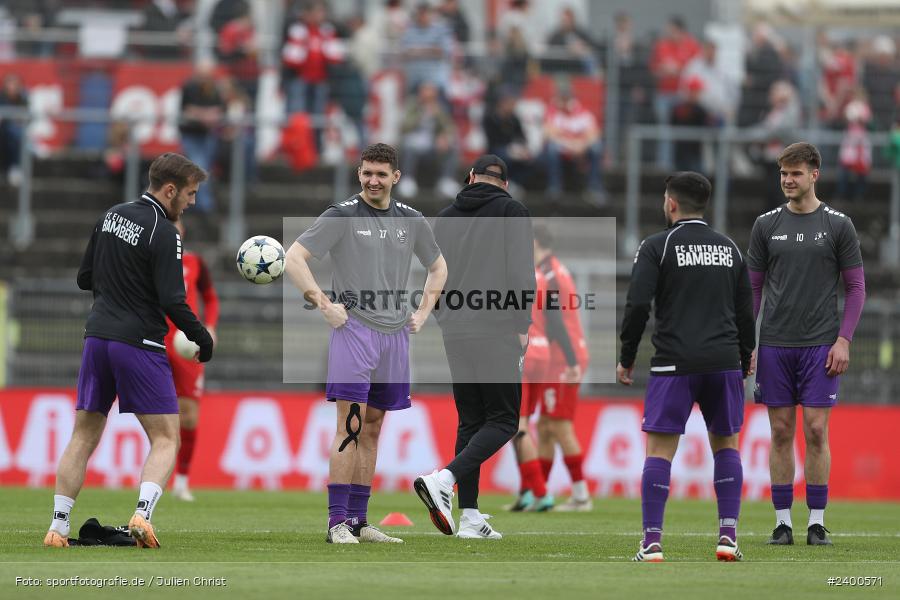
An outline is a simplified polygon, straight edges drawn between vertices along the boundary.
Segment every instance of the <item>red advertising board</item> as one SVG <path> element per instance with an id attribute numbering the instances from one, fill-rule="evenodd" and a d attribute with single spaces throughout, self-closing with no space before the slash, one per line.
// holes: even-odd
<path id="1" fill-rule="evenodd" d="M 210 393 L 203 401 L 191 479 L 196 487 L 320 490 L 327 482 L 328 450 L 334 429 L 334 407 L 315 393 Z M 70 436 L 74 419 L 74 391 L 55 389 L 0 389 L 0 485 L 51 485 L 60 454 Z M 840 498 L 900 500 L 900 470 L 895 466 L 896 453 L 888 441 L 900 425 L 900 407 L 839 406 L 833 412 L 831 429 L 832 463 L 830 497 Z M 639 496 L 644 453 L 640 402 L 593 398 L 581 404 L 575 428 L 584 448 L 584 472 L 595 495 Z M 449 395 L 417 396 L 411 409 L 389 414 L 382 430 L 376 486 L 388 490 L 408 490 L 412 479 L 448 462 L 453 452 L 456 427 L 455 407 Z M 102 440 L 89 465 L 87 484 L 114 487 L 136 483 L 149 444 L 133 415 L 119 415 L 114 407 Z M 712 479 L 713 465 L 701 416 L 693 413 L 672 468 L 672 495 L 678 497 L 713 497 Z M 769 427 L 765 410 L 748 404 L 740 448 L 744 466 L 745 498 L 762 498 L 768 496 Z M 512 450 L 507 446 L 483 468 L 481 480 L 484 492 L 511 492 L 519 483 Z M 559 456 L 548 486 L 558 494 L 570 485 Z M 796 483 L 803 483 L 802 435 L 795 449 L 798 460 Z"/>

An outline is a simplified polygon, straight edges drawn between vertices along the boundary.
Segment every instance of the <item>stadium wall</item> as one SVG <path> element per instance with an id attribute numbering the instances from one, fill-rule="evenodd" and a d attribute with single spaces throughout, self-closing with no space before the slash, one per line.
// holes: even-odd
<path id="1" fill-rule="evenodd" d="M 203 400 L 191 479 L 195 487 L 318 490 L 325 487 L 328 470 L 328 453 L 334 426 L 334 407 L 315 393 L 209 393 Z M 0 389 L 0 485 L 52 486 L 57 462 L 69 438 L 74 421 L 75 390 L 63 389 Z M 831 497 L 875 500 L 900 499 L 900 470 L 895 468 L 896 453 L 889 441 L 900 426 L 900 407 L 837 406 L 831 419 L 832 471 L 830 486 Z M 639 496 L 644 453 L 640 403 L 609 398 L 581 404 L 575 426 L 585 452 L 584 473 L 595 496 Z M 411 479 L 447 462 L 452 455 L 457 421 L 453 401 L 449 395 L 416 396 L 412 409 L 389 414 L 384 422 L 375 486 L 389 490 L 410 489 Z M 88 468 L 87 485 L 114 487 L 136 484 L 149 444 L 133 414 L 119 414 L 114 406 L 102 440 Z M 714 498 L 712 483 L 713 464 L 701 415 L 694 410 L 672 469 L 672 495 L 679 497 Z M 768 496 L 768 459 L 770 432 L 765 410 L 748 404 L 740 448 L 744 464 L 744 496 L 750 499 Z M 517 488 L 519 478 L 512 449 L 508 446 L 485 466 L 481 478 L 483 491 L 510 493 Z M 559 455 L 548 485 L 556 493 L 564 492 L 570 483 Z M 798 467 L 796 483 L 802 483 L 803 445 L 799 439 L 795 449 Z"/>

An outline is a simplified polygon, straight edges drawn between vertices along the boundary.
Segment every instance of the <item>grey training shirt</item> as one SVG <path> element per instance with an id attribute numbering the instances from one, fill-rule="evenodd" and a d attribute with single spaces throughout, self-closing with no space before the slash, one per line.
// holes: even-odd
<path id="1" fill-rule="evenodd" d="M 821 203 L 813 213 L 795 214 L 783 205 L 758 217 L 752 229 L 747 261 L 750 270 L 766 272 L 764 288 L 765 300 L 760 335 L 760 345 L 801 347 L 833 344 L 837 338 L 840 324 L 837 305 L 837 292 L 840 272 L 862 265 L 859 241 L 850 217 Z"/>
<path id="2" fill-rule="evenodd" d="M 398 331 L 406 325 L 410 313 L 411 300 L 418 304 L 419 298 L 413 297 L 407 287 L 413 253 L 427 269 L 441 254 L 429 225 L 421 213 L 402 203 L 392 200 L 386 210 L 376 209 L 357 196 L 331 206 L 296 240 L 319 260 L 330 252 L 334 265 L 332 289 L 352 314 L 368 327 L 385 332 Z"/>

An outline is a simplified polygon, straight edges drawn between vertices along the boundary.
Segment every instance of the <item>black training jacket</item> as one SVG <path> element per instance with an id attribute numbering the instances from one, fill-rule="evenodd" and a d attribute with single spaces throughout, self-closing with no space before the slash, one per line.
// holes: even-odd
<path id="1" fill-rule="evenodd" d="M 166 316 L 193 341 L 203 348 L 211 348 L 213 339 L 187 304 L 182 269 L 182 240 L 161 203 L 146 192 L 139 200 L 112 206 L 99 220 L 91 236 L 77 276 L 78 288 L 93 291 L 94 302 L 87 319 L 85 336 L 119 341 L 137 347 L 162 353 L 165 349 L 164 338 L 167 332 Z"/>
<path id="2" fill-rule="evenodd" d="M 513 198 L 501 187 L 479 182 L 463 187 L 453 204 L 440 212 L 434 225 L 435 238 L 447 263 L 448 275 L 443 296 L 433 311 L 445 338 L 490 337 L 499 334 L 526 334 L 531 323 L 531 311 L 536 283 L 533 256 L 533 235 L 530 214 L 525 206 Z M 501 298 L 499 302 L 490 305 L 488 293 Z M 453 300 L 465 299 L 461 305 Z"/>
<path id="3" fill-rule="evenodd" d="M 701 219 L 682 219 L 669 228 L 645 239 L 636 253 L 622 324 L 620 364 L 627 368 L 632 366 L 653 303 L 655 307 L 655 332 L 651 339 L 656 351 L 651 361 L 651 373 L 657 375 L 673 375 L 714 372 L 740 369 L 746 374 L 755 344 L 755 325 L 752 310 L 752 295 L 745 261 L 736 245 L 727 237 L 715 231 Z"/>

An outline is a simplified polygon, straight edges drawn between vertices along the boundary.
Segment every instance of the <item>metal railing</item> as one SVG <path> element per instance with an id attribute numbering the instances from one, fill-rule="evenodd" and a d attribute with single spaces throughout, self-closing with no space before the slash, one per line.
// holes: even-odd
<path id="1" fill-rule="evenodd" d="M 24 250 L 34 241 L 35 227 L 32 198 L 33 188 L 34 143 L 27 131 L 35 120 L 49 118 L 61 123 L 102 123 L 125 122 L 128 130 L 124 181 L 122 191 L 122 201 L 134 200 L 138 192 L 142 159 L 141 149 L 135 132 L 141 126 L 158 123 L 160 118 L 125 118 L 111 115 L 109 111 L 98 109 L 69 109 L 41 115 L 36 115 L 26 108 L 0 108 L 0 120 L 9 119 L 21 123 L 24 131 L 19 154 L 19 167 L 21 171 L 21 182 L 17 190 L 16 214 L 9 222 L 9 237 L 16 249 Z M 231 149 L 228 186 L 229 194 L 229 207 L 221 244 L 236 248 L 246 237 L 245 213 L 247 188 L 245 144 L 233 142 Z M 226 125 L 241 129 L 269 126 L 282 126 L 285 120 L 249 116 L 241 119 L 229 120 Z M 349 167 L 345 161 L 340 161 L 334 170 L 333 190 L 335 200 L 346 198 Z M 309 118 L 314 129 L 321 129 L 327 126 L 327 117 L 314 115 Z"/>
<path id="2" fill-rule="evenodd" d="M 642 142 L 661 140 L 670 141 L 693 141 L 715 145 L 715 165 L 713 171 L 715 177 L 712 206 L 714 227 L 722 233 L 727 233 L 729 208 L 729 184 L 732 168 L 732 150 L 738 145 L 772 140 L 771 134 L 759 128 L 738 128 L 727 126 L 716 129 L 712 128 L 647 125 L 631 126 L 627 133 L 626 195 L 624 233 L 621 239 L 620 249 L 625 256 L 633 255 L 640 241 L 641 176 L 645 166 L 641 160 Z M 891 188 L 888 239 L 881 256 L 882 265 L 895 267 L 900 265 L 900 176 L 895 168 L 891 170 Z M 798 129 L 792 132 L 793 141 L 805 141 L 822 146 L 839 146 L 844 138 L 840 131 Z M 874 148 L 884 148 L 889 142 L 889 136 L 884 133 L 871 133 L 870 138 Z M 771 178 L 777 175 L 773 173 L 764 175 Z"/>

